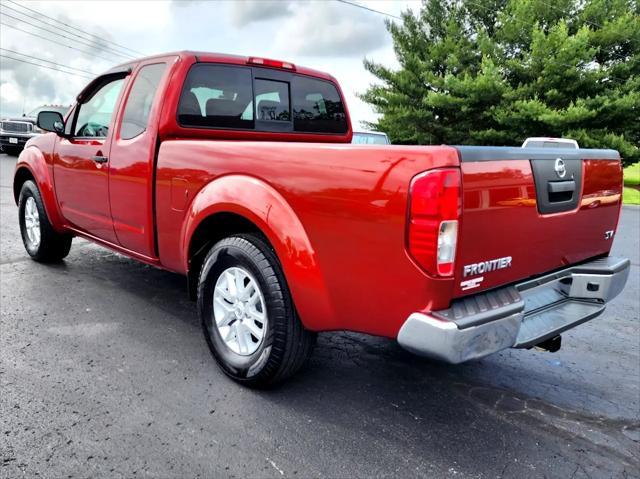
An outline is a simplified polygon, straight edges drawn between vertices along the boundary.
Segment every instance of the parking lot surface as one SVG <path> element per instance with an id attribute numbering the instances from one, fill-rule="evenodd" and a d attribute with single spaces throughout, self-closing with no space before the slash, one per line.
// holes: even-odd
<path id="1" fill-rule="evenodd" d="M 626 290 L 608 308 L 604 315 L 563 335 L 563 347 L 557 354 L 514 349 L 468 364 L 453 366 L 413 357 L 392 341 L 349 333 L 322 334 L 309 366 L 291 381 L 272 391 L 252 391 L 235 384 L 217 369 L 203 338 L 194 304 L 187 299 L 184 278 L 140 264 L 77 238 L 65 262 L 47 266 L 30 261 L 22 247 L 11 187 L 15 158 L 0 154 L 0 478 L 29 477 L 350 477 L 563 478 L 636 477 L 640 475 L 640 287 L 639 208 L 624 207 L 613 253 L 632 258 L 632 271 Z"/>

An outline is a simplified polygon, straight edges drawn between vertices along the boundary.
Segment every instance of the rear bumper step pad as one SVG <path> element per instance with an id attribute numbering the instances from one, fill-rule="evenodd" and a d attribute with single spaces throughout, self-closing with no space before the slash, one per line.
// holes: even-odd
<path id="1" fill-rule="evenodd" d="M 412 352 L 453 363 L 458 363 L 482 357 L 506 348 L 529 348 L 564 331 L 596 317 L 604 311 L 605 305 L 622 291 L 629 275 L 630 260 L 618 257 L 605 257 L 558 271 L 513 285 L 453 301 L 449 309 L 428 313 L 414 313 L 405 321 L 398 335 L 398 343 Z"/>

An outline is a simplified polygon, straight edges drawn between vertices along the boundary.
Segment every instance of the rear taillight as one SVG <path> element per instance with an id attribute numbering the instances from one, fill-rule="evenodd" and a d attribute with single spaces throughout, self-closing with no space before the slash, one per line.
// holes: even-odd
<path id="1" fill-rule="evenodd" d="M 453 275 L 458 233 L 458 222 L 461 210 L 461 180 L 459 168 L 447 168 L 428 171 L 417 176 L 412 180 L 410 191 L 410 199 L 408 233 L 408 251 L 415 261 L 428 273 L 434 276 L 448 277 Z"/>

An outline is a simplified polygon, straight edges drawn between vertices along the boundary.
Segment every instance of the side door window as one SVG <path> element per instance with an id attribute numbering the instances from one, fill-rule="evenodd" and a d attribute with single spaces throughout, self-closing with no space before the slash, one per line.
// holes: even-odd
<path id="1" fill-rule="evenodd" d="M 120 78 L 107 83 L 93 93 L 91 97 L 83 103 L 79 105 L 74 125 L 74 137 L 91 138 L 104 138 L 108 135 L 109 127 L 116 105 L 119 94 L 124 82 L 124 78 Z"/>
<path id="2" fill-rule="evenodd" d="M 139 135 L 145 131 L 148 124 L 150 111 L 153 104 L 155 95 L 166 68 L 165 62 L 158 64 L 147 65 L 141 68 L 137 75 L 131 88 L 123 114 L 120 135 L 120 139 L 131 139 Z"/>

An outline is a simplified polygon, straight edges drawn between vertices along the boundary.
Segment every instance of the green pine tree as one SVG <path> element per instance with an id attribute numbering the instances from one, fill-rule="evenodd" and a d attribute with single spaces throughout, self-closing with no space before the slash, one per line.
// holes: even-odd
<path id="1" fill-rule="evenodd" d="M 640 6 L 634 0 L 424 0 L 419 14 L 404 12 L 401 23 L 387 22 L 400 68 L 392 69 L 365 59 L 365 68 L 380 80 L 360 96 L 381 115 L 379 121 L 368 126 L 387 133 L 394 143 L 519 145 L 529 136 L 573 137 L 584 147 L 618 149 L 627 164 L 640 161 Z"/>

